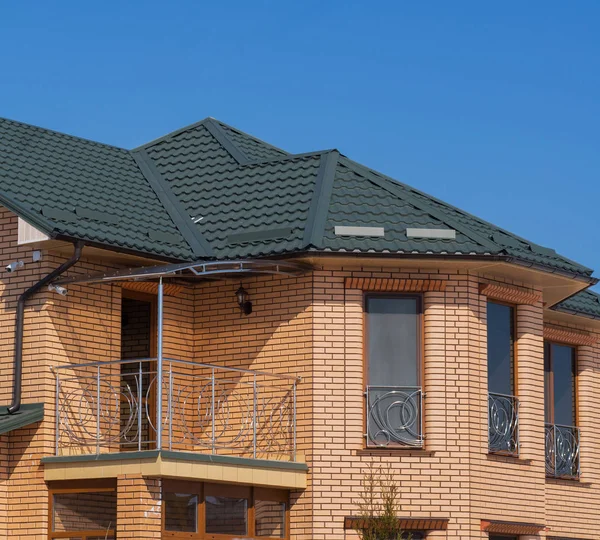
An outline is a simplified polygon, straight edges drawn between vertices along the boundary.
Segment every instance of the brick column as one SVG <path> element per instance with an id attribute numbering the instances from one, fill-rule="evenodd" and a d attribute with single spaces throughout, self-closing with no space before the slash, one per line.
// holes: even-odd
<path id="1" fill-rule="evenodd" d="M 122 475 L 117 478 L 117 537 L 121 540 L 159 540 L 161 536 L 161 511 L 162 507 L 161 494 L 161 479 L 147 478 L 135 475 Z"/>

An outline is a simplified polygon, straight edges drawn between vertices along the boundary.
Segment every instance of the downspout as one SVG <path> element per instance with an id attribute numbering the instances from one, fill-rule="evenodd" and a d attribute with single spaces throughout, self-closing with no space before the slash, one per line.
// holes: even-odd
<path id="1" fill-rule="evenodd" d="M 79 260 L 84 246 L 84 242 L 78 241 L 75 245 L 72 257 L 27 290 L 19 297 L 17 304 L 15 320 L 15 344 L 13 366 L 13 391 L 12 404 L 7 408 L 8 414 L 13 414 L 19 411 L 21 405 L 22 373 L 23 341 L 25 303 L 29 298 L 47 284 L 76 264 Z"/>

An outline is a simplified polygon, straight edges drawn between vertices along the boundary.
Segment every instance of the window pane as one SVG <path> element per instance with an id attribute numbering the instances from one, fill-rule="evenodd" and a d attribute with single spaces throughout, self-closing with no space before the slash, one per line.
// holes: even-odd
<path id="1" fill-rule="evenodd" d="M 552 413 L 553 409 L 552 399 L 553 377 L 551 366 L 551 344 L 548 342 L 544 342 L 544 374 L 545 396 L 545 419 L 546 423 L 552 423 L 553 419 Z"/>
<path id="2" fill-rule="evenodd" d="M 509 395 L 513 395 L 513 308 L 509 306 L 488 302 L 487 307 L 487 330 L 488 352 L 488 384 L 489 392 Z"/>
<path id="3" fill-rule="evenodd" d="M 205 500 L 206 518 L 206 532 L 216 534 L 247 535 L 247 515 L 248 503 L 247 499 L 222 497 L 207 496 Z"/>
<path id="4" fill-rule="evenodd" d="M 165 529 L 169 531 L 190 532 L 197 532 L 197 508 L 198 500 L 196 495 L 177 493 L 171 493 L 167 492 L 164 499 L 165 509 Z"/>
<path id="5" fill-rule="evenodd" d="M 262 537 L 285 538 L 285 515 L 286 505 L 282 502 L 255 500 L 255 525 L 256 535 Z"/>
<path id="6" fill-rule="evenodd" d="M 58 532 L 81 531 L 93 530 L 98 531 L 111 530 L 116 528 L 116 492 L 93 492 L 91 493 L 58 493 L 53 495 L 53 531 Z"/>
<path id="7" fill-rule="evenodd" d="M 560 425 L 571 426 L 575 426 L 575 359 L 574 348 L 555 344 L 551 344 L 552 350 L 552 364 L 554 379 L 554 423 Z"/>
<path id="8" fill-rule="evenodd" d="M 419 386 L 418 353 L 419 335 L 418 298 L 368 297 L 367 302 L 368 348 L 368 385 L 395 386 Z"/>

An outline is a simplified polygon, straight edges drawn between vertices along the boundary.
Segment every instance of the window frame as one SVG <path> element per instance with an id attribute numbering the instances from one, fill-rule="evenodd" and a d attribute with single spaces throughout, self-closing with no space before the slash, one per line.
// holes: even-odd
<path id="1" fill-rule="evenodd" d="M 103 529 L 76 531 L 53 531 L 54 519 L 54 495 L 59 494 L 88 493 L 114 492 L 117 496 L 117 490 L 116 479 L 103 479 L 101 480 L 81 480 L 50 482 L 48 488 L 48 539 L 67 539 L 75 537 L 85 540 L 89 537 L 93 538 L 98 536 L 103 537 L 108 533 L 109 537 L 116 538 L 117 530 L 117 523 L 115 522 L 113 528 L 107 531 Z M 118 510 L 118 502 L 117 500 L 115 510 Z"/>
<path id="2" fill-rule="evenodd" d="M 511 373 L 512 397 L 519 398 L 518 353 L 518 334 L 517 315 L 518 305 L 508 302 L 487 298 L 486 301 L 486 356 L 487 378 L 486 382 L 488 389 L 488 394 L 492 393 L 489 386 L 489 330 L 488 305 L 491 303 L 511 308 L 511 322 L 510 327 L 512 331 L 512 346 Z"/>
<path id="3" fill-rule="evenodd" d="M 550 373 L 551 379 L 550 397 L 546 395 L 546 381 L 544 377 L 544 405 L 545 423 L 555 425 L 563 425 L 555 423 L 554 391 L 554 375 L 552 359 L 552 345 L 556 345 L 566 347 L 572 349 L 573 374 L 574 386 L 573 390 L 574 392 L 573 401 L 574 413 L 573 415 L 574 425 L 566 427 L 579 427 L 579 366 L 578 355 L 579 351 L 578 346 L 568 343 L 552 340 L 544 339 L 544 376 L 546 375 L 546 346 L 549 346 Z M 551 419 L 546 421 L 546 408 L 548 404 L 551 406 Z"/>
<path id="4" fill-rule="evenodd" d="M 161 517 L 161 533 L 164 538 L 206 540 L 236 540 L 240 535 L 206 533 L 206 496 L 213 496 L 239 498 L 248 498 L 247 521 L 247 536 L 261 540 L 288 540 L 290 536 L 290 510 L 289 491 L 254 486 L 231 484 L 164 479 L 162 489 L 162 495 L 163 501 L 165 492 L 182 492 L 197 495 L 198 499 L 197 514 L 197 532 L 168 531 L 165 527 L 166 523 L 166 504 L 162 504 Z M 255 536 L 255 503 L 257 499 L 285 503 L 284 525 L 285 529 L 283 538 L 277 537 Z"/>
<path id="5" fill-rule="evenodd" d="M 368 303 L 370 298 L 411 299 L 415 299 L 417 303 L 417 386 L 421 388 L 421 393 L 424 394 L 424 377 L 425 365 L 424 342 L 424 299 L 423 294 L 417 293 L 393 293 L 382 291 L 364 291 L 362 300 L 363 304 L 363 335 L 362 354 L 363 386 L 364 392 L 369 384 L 369 326 L 368 322 L 369 318 Z M 423 438 L 423 444 L 419 447 L 395 445 L 378 448 L 368 445 L 367 420 L 368 412 L 368 404 L 365 399 L 363 406 L 363 433 L 367 435 L 363 437 L 363 449 L 369 451 L 386 451 L 395 450 L 406 451 L 423 450 L 427 440 Z M 422 437 L 426 431 L 425 422 L 425 411 L 421 410 L 423 426 Z"/>

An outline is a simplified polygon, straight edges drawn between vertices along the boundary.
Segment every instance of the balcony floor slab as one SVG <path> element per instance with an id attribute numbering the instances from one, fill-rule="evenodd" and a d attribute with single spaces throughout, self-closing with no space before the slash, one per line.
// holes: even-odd
<path id="1" fill-rule="evenodd" d="M 148 451 L 90 455 L 54 456 L 42 458 L 44 469 L 44 477 L 46 481 L 112 478 L 126 474 L 138 474 L 143 476 L 221 482 L 288 489 L 305 489 L 308 468 L 305 463 L 276 461 L 184 452 L 152 450 Z"/>

